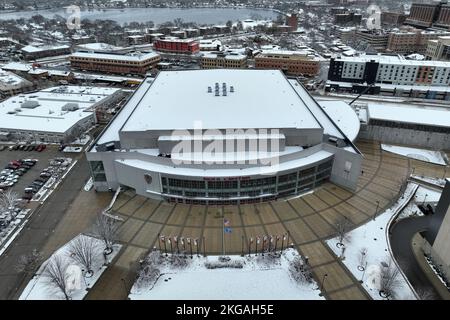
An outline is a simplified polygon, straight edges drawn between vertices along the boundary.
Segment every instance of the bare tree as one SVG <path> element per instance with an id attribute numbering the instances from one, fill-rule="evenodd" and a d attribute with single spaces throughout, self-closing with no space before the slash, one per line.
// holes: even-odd
<path id="1" fill-rule="evenodd" d="M 5 211 L 15 206 L 19 197 L 18 193 L 10 189 L 0 194 L 0 209 L 1 211 Z"/>
<path id="2" fill-rule="evenodd" d="M 432 289 L 428 288 L 424 288 L 422 287 L 417 290 L 416 289 L 417 294 L 421 300 L 434 300 L 437 298 L 435 294 Z"/>
<path id="3" fill-rule="evenodd" d="M 144 288 L 149 286 L 153 286 L 161 274 L 159 267 L 162 263 L 162 257 L 159 251 L 153 250 L 146 258 L 141 261 L 141 265 L 138 271 L 138 277 L 136 283 L 137 288 Z"/>
<path id="4" fill-rule="evenodd" d="M 365 247 L 364 247 L 360 249 L 359 254 L 359 263 L 358 268 L 360 271 L 364 271 L 367 259 L 367 255 L 368 249 Z"/>
<path id="5" fill-rule="evenodd" d="M 392 259 L 393 258 L 389 258 L 387 262 L 381 262 L 380 281 L 380 295 L 381 295 L 387 298 L 395 296 L 395 290 L 399 288 L 400 282 L 399 276 L 400 272 Z"/>
<path id="6" fill-rule="evenodd" d="M 69 265 L 65 259 L 61 256 L 56 254 L 50 258 L 45 267 L 43 274 L 47 281 L 48 286 L 61 292 L 64 296 L 67 301 L 71 299 L 69 291 L 67 285 L 68 276 L 67 271 Z"/>
<path id="7" fill-rule="evenodd" d="M 101 212 L 97 217 L 94 227 L 95 232 L 103 241 L 105 245 L 105 254 L 109 254 L 113 252 L 113 245 L 117 240 L 117 236 L 119 225 L 117 220 Z"/>
<path id="8" fill-rule="evenodd" d="M 348 234 L 347 234 L 350 229 L 351 225 L 350 221 L 345 217 L 341 217 L 343 218 L 338 219 L 335 224 L 335 227 L 337 231 L 338 239 L 338 244 L 339 246 L 343 246 L 343 244 L 344 240 L 348 240 Z"/>
<path id="9" fill-rule="evenodd" d="M 300 256 L 296 256 L 290 263 L 289 268 L 289 272 L 294 280 L 300 283 L 310 283 L 313 279 L 310 265 Z"/>
<path id="10" fill-rule="evenodd" d="M 81 265 L 85 268 L 85 276 L 90 277 L 95 273 L 92 269 L 93 265 L 98 257 L 99 252 L 98 248 L 95 244 L 94 238 L 83 235 L 80 236 L 71 241 L 69 245 L 69 249 L 71 253 L 72 253 L 70 257 Z"/>
<path id="11" fill-rule="evenodd" d="M 31 273 L 35 271 L 39 266 L 43 259 L 41 252 L 40 252 L 35 249 L 33 249 L 32 253 L 21 255 L 19 258 L 16 266 L 16 270 L 19 272 Z"/>

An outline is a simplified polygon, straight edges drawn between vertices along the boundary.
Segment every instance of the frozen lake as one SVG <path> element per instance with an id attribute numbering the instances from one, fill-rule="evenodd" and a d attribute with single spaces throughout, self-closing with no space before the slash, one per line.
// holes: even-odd
<path id="1" fill-rule="evenodd" d="M 185 22 L 195 22 L 199 24 L 225 24 L 228 20 L 235 21 L 249 19 L 275 19 L 279 14 L 273 10 L 238 8 L 240 9 L 228 8 L 191 8 L 187 9 L 175 8 L 126 8 L 124 9 L 109 9 L 88 11 L 88 10 L 81 11 L 81 19 L 87 19 L 94 20 L 98 19 L 107 20 L 113 20 L 121 24 L 132 22 L 145 22 L 152 21 L 156 24 L 174 20 L 180 18 Z M 35 15 L 39 14 L 47 18 L 51 18 L 55 15 L 59 15 L 67 18 L 71 15 L 61 8 L 59 9 L 28 11 L 8 12 L 0 13 L 0 20 L 16 19 L 23 18 L 28 19 Z"/>

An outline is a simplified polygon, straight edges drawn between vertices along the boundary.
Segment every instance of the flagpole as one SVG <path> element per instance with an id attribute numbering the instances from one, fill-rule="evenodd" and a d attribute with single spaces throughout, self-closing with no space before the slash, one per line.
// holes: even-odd
<path id="1" fill-rule="evenodd" d="M 224 232 L 225 228 L 225 220 L 223 216 L 222 231 L 223 231 L 222 234 L 222 255 L 225 256 L 225 235 L 224 237 L 225 231 Z"/>

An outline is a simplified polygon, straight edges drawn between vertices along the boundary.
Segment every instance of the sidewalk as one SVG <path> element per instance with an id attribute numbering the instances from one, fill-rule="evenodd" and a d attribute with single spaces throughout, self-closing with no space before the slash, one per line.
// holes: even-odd
<path id="1" fill-rule="evenodd" d="M 443 300 L 450 300 L 450 292 L 439 279 L 427 262 L 424 256 L 423 252 L 421 248 L 424 240 L 418 232 L 413 238 L 411 245 L 413 249 L 414 254 L 417 261 L 424 273 L 432 284 Z"/>

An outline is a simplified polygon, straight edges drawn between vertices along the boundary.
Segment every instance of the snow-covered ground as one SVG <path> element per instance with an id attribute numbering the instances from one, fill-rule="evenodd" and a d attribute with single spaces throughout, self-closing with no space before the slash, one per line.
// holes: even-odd
<path id="1" fill-rule="evenodd" d="M 447 165 L 440 151 L 436 151 L 421 149 L 406 147 L 390 145 L 385 144 L 381 144 L 381 148 L 386 151 L 401 155 L 407 157 L 418 160 L 435 164 L 442 165 Z"/>
<path id="2" fill-rule="evenodd" d="M 422 176 L 415 175 L 411 175 L 411 177 L 417 180 L 429 183 L 443 188 L 445 186 L 446 180 L 442 178 L 437 178 Z"/>
<path id="3" fill-rule="evenodd" d="M 348 233 L 348 240 L 344 240 L 345 250 L 343 257 L 343 262 L 356 279 L 363 280 L 363 287 L 370 295 L 375 300 L 382 300 L 377 286 L 380 276 L 380 266 L 382 262 L 387 262 L 391 257 L 386 229 L 390 223 L 391 219 L 411 200 L 418 187 L 416 183 L 409 183 L 405 191 L 403 199 L 401 199 L 384 212 L 380 214 L 373 220 Z M 400 272 L 399 277 L 400 283 L 399 287 L 395 291 L 395 299 L 402 300 L 416 299 L 414 294 L 409 285 L 405 276 Z M 337 246 L 339 239 L 334 237 L 333 239 L 327 240 L 327 244 L 334 253 L 339 257 L 342 253 L 342 249 Z M 363 248 L 367 249 L 366 258 L 367 264 L 364 272 L 359 270 L 361 252 Z"/>
<path id="4" fill-rule="evenodd" d="M 93 185 L 93 178 L 91 177 L 87 182 L 84 187 L 84 191 L 90 191 L 92 189 Z"/>
<path id="5" fill-rule="evenodd" d="M 91 137 L 88 135 L 86 135 L 82 138 L 78 138 L 71 142 L 70 144 L 81 145 L 85 145 L 90 141 Z"/>
<path id="6" fill-rule="evenodd" d="M 415 192 L 414 198 L 415 202 L 420 204 L 423 203 L 437 203 L 439 200 L 442 193 L 442 191 L 439 191 L 428 188 L 424 186 L 419 186 L 416 193 Z"/>
<path id="7" fill-rule="evenodd" d="M 201 300 L 205 299 L 218 300 L 242 299 L 249 300 L 279 300 L 283 299 L 310 300 L 324 299 L 320 294 L 317 284 L 313 281 L 312 283 L 300 284 L 291 277 L 289 271 L 289 263 L 298 253 L 293 249 L 284 250 L 283 255 L 275 260 L 273 265 L 261 262 L 262 258 L 258 258 L 253 255 L 250 257 L 230 256 L 232 261 L 239 261 L 243 263 L 243 268 L 227 268 L 209 269 L 205 268 L 205 262 L 218 262 L 218 256 L 198 257 L 194 256 L 187 267 L 182 269 L 174 269 L 167 265 L 159 266 L 162 274 L 152 289 L 148 287 L 138 289 L 136 283 L 131 290 L 129 298 L 133 300 L 160 300 L 175 299 Z"/>
<path id="8" fill-rule="evenodd" d="M 64 299 L 64 295 L 56 288 L 48 284 L 48 278 L 43 275 L 47 261 L 48 261 L 55 255 L 62 257 L 66 263 L 70 265 L 66 272 L 67 280 L 66 284 L 70 281 L 76 281 L 75 289 L 70 292 L 70 296 L 72 300 L 82 300 L 88 292 L 88 289 L 93 287 L 93 286 L 107 268 L 104 264 L 103 251 L 104 247 L 104 243 L 99 239 L 80 234 L 70 241 L 73 241 L 79 237 L 92 238 L 98 253 L 95 257 L 93 264 L 93 268 L 94 273 L 92 277 L 87 277 L 81 276 L 82 279 L 74 279 L 73 274 L 70 274 L 70 270 L 73 270 L 73 266 L 82 267 L 75 260 L 71 258 L 70 246 L 70 242 L 66 244 L 55 252 L 49 259 L 43 263 L 34 277 L 30 281 L 20 296 L 19 300 L 59 300 Z M 118 244 L 113 246 L 113 252 L 107 256 L 108 262 L 111 262 L 120 250 L 122 246 Z"/>
<path id="9" fill-rule="evenodd" d="M 68 146 L 63 149 L 63 152 L 72 153 L 78 153 L 82 152 L 83 148 L 82 147 L 78 147 Z"/>

